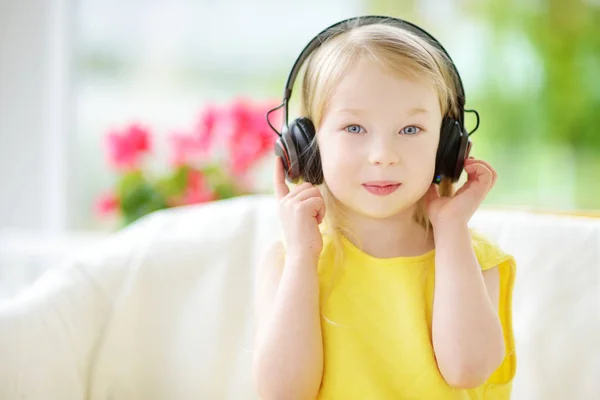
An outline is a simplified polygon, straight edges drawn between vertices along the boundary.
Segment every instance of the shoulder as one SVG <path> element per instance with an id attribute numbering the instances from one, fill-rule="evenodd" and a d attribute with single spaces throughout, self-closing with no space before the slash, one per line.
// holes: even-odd
<path id="1" fill-rule="evenodd" d="M 502 264 L 509 264 L 514 267 L 515 263 L 513 256 L 509 254 L 496 243 L 481 233 L 473 229 L 470 229 L 472 244 L 477 259 L 480 266 L 483 271 L 493 268 Z"/>

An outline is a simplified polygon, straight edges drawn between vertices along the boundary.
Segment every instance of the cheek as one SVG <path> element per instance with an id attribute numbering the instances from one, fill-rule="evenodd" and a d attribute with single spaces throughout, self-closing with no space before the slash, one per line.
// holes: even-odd
<path id="1" fill-rule="evenodd" d="M 438 139 L 434 137 L 429 137 L 421 141 L 405 149 L 404 156 L 405 164 L 411 168 L 413 174 L 420 176 L 433 176 L 435 169 L 435 163 L 438 143 Z"/>
<path id="2" fill-rule="evenodd" d="M 359 167 L 356 161 L 360 159 L 357 151 L 356 146 L 352 146 L 344 140 L 335 140 L 335 138 L 319 139 L 319 145 L 323 170 L 326 180 L 333 180 L 349 173 L 352 173 Z"/>

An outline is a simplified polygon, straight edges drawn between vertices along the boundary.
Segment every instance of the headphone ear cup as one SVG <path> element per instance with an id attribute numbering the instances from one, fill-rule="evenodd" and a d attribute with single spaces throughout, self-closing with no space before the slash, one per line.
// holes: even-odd
<path id="1" fill-rule="evenodd" d="M 459 148 L 454 174 L 454 181 L 458 180 L 464 168 L 464 163 L 467 157 L 469 156 L 472 145 L 468 135 L 463 131 L 460 142 Z"/>
<path id="2" fill-rule="evenodd" d="M 449 177 L 454 183 L 458 180 L 462 172 L 464 165 L 464 160 L 468 155 L 471 146 L 471 142 L 458 121 L 452 118 L 445 117 L 442 123 L 440 135 L 440 142 L 436 158 L 436 169 L 434 179 L 435 184 L 440 182 L 442 176 Z"/>
<path id="3" fill-rule="evenodd" d="M 289 182 L 296 183 L 300 175 L 299 162 L 296 147 L 293 141 L 293 138 L 290 133 L 289 129 L 284 129 L 279 139 L 276 141 L 274 149 L 276 156 L 280 157 L 283 163 L 286 178 Z"/>
<path id="4" fill-rule="evenodd" d="M 305 181 L 317 185 L 323 183 L 323 176 L 320 156 L 315 138 L 315 130 L 314 125 L 309 118 L 298 118 L 291 123 L 289 131 L 295 143 L 299 161 L 299 174 Z"/>
<path id="5" fill-rule="evenodd" d="M 439 183 L 442 177 L 447 175 L 447 169 L 444 167 L 446 150 L 451 140 L 450 123 L 447 118 L 444 118 L 441 125 L 440 130 L 440 139 L 436 155 L 436 161 L 434 179 L 434 183 Z"/>

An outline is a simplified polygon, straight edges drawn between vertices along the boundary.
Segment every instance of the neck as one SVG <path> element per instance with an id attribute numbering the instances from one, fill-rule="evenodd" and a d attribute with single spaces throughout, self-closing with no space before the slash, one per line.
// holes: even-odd
<path id="1" fill-rule="evenodd" d="M 434 249 L 433 232 L 428 232 L 424 227 L 414 220 L 414 214 L 417 207 L 416 205 L 404 211 L 388 218 L 373 218 L 355 213 L 347 209 L 346 215 L 346 227 L 353 236 L 347 238 L 366 253 L 379 258 L 410 257 L 424 254 Z"/>

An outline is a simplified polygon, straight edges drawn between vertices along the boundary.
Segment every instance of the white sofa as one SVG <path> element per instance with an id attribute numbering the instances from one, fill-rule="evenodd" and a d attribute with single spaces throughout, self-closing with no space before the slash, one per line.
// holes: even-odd
<path id="1" fill-rule="evenodd" d="M 202 205 L 158 212 L 72 256 L 59 267 L 52 268 L 18 295 L 0 303 L 0 399 L 88 399 L 92 400 L 181 399 L 254 399 L 250 371 L 253 325 L 253 282 L 255 266 L 263 247 L 281 234 L 274 199 L 269 196 L 249 196 Z M 514 318 L 518 363 L 513 398 L 520 400 L 591 400 L 600 398 L 599 314 L 600 220 L 596 219 L 519 212 L 482 210 L 472 220 L 472 225 L 516 257 L 518 268 L 514 296 Z"/>

